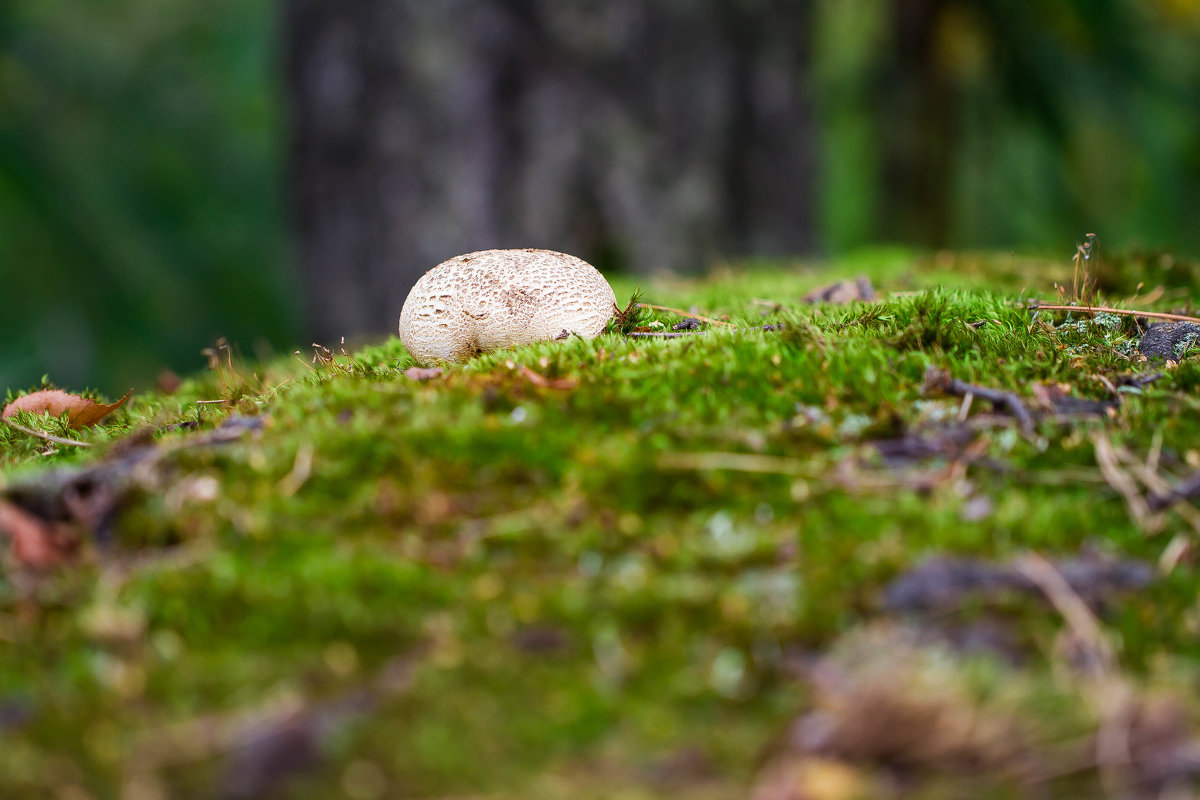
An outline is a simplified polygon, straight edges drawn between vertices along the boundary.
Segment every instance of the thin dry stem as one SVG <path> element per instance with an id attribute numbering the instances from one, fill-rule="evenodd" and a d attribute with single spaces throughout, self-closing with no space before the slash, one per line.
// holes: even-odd
<path id="1" fill-rule="evenodd" d="M 1088 660 L 1088 666 L 1095 670 L 1087 695 L 1096 709 L 1100 723 L 1094 739 L 1095 764 L 1099 771 L 1102 784 L 1109 796 L 1122 796 L 1129 783 L 1129 772 L 1133 762 L 1130 737 L 1136 705 L 1136 693 L 1117 667 L 1114 650 L 1099 621 L 1084 601 L 1072 588 L 1064 576 L 1048 561 L 1036 553 L 1030 553 L 1016 564 L 1024 576 L 1038 587 L 1062 617 Z"/>
<path id="2" fill-rule="evenodd" d="M 1124 498 L 1130 516 L 1144 533 L 1151 535 L 1159 532 L 1163 525 L 1163 516 L 1151 511 L 1144 496 L 1131 475 L 1121 466 L 1120 459 L 1111 443 L 1105 436 L 1097 434 L 1092 436 L 1097 464 L 1107 483 Z"/>
<path id="3" fill-rule="evenodd" d="M 1107 313 L 1116 315 L 1141 317 L 1174 321 L 1190 322 L 1200 324 L 1200 318 L 1184 315 L 1161 312 L 1154 312 L 1129 309 L 1121 309 L 1104 306 L 1080 306 L 1056 304 L 1040 304 L 1027 307 L 1030 312 L 1049 310 L 1069 311 L 1094 314 Z"/>
<path id="4" fill-rule="evenodd" d="M 1126 464 L 1129 470 L 1153 496 L 1163 497 L 1169 496 L 1172 491 L 1170 484 L 1158 473 L 1157 467 L 1162 441 L 1161 435 L 1156 435 L 1155 441 L 1158 449 L 1153 446 L 1145 464 L 1141 463 L 1133 454 L 1123 447 L 1114 449 L 1118 458 Z M 1200 534 L 1200 511 L 1183 499 L 1169 507 L 1177 514 L 1196 532 Z M 1156 511 L 1150 507 L 1150 502 L 1146 501 L 1147 510 L 1152 514 Z"/>
<path id="5" fill-rule="evenodd" d="M 1101 675 L 1114 674 L 1115 662 L 1113 650 L 1094 614 L 1057 568 L 1040 555 L 1030 552 L 1016 563 L 1020 572 L 1040 590 L 1063 618 L 1080 643 L 1086 647 Z"/>
<path id="6" fill-rule="evenodd" d="M 672 307 L 665 306 L 647 303 L 638 303 L 637 307 L 673 313 L 685 318 L 692 318 L 712 324 L 729 327 L 732 327 L 731 323 L 726 322 L 702 315 L 698 314 L 694 314 L 684 310 Z"/>
<path id="7" fill-rule="evenodd" d="M 72 439 L 57 436 L 25 427 L 8 419 L 2 420 L 11 427 L 30 436 L 44 440 L 52 443 L 85 448 L 92 447 L 91 443 L 84 442 Z"/>

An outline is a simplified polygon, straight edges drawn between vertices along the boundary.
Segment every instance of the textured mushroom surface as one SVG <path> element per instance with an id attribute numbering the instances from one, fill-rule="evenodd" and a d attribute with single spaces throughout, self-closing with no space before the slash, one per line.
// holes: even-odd
<path id="1" fill-rule="evenodd" d="M 588 263 L 570 255 L 544 250 L 484 250 L 459 256 L 435 266 L 416 283 L 406 300 L 398 323 L 401 342 L 419 363 L 427 364 L 441 361 L 460 362 L 482 352 L 577 335 L 592 339 L 601 333 L 614 311 L 615 293 L 601 274 Z"/>

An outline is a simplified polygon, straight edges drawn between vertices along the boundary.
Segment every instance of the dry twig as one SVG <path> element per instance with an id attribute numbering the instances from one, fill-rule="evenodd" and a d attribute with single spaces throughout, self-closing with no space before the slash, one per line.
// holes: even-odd
<path id="1" fill-rule="evenodd" d="M 1160 372 L 1131 376 L 1123 385 L 1131 386 L 1140 389 L 1145 387 L 1164 377 L 1166 373 Z"/>
<path id="2" fill-rule="evenodd" d="M 1163 522 L 1161 515 L 1152 511 L 1134 479 L 1121 465 L 1121 460 L 1111 442 L 1103 435 L 1098 433 L 1092 436 L 1097 464 L 1107 483 L 1124 498 L 1129 514 L 1144 533 L 1153 534 L 1161 530 Z"/>
<path id="3" fill-rule="evenodd" d="M 1030 553 L 1016 563 L 1019 571 L 1032 583 L 1038 587 L 1063 618 L 1079 642 L 1087 651 L 1089 666 L 1093 667 L 1098 675 L 1109 675 L 1114 671 L 1115 659 L 1112 648 L 1092 611 L 1057 568 L 1037 553 Z"/>
<path id="4" fill-rule="evenodd" d="M 673 313 L 685 318 L 694 318 L 704 322 L 727 327 L 732 327 L 731 323 L 726 322 L 709 317 L 693 313 L 677 308 L 647 303 L 637 303 L 637 307 L 666 312 Z"/>
<path id="5" fill-rule="evenodd" d="M 52 443 L 85 448 L 92 447 L 92 444 L 72 439 L 57 436 L 25 427 L 9 419 L 2 420 L 12 428 L 26 434 Z"/>
<path id="6" fill-rule="evenodd" d="M 1027 432 L 1033 430 L 1035 422 L 1033 416 L 1020 397 L 1015 394 L 964 382 L 950 376 L 947 372 L 931 368 L 926 374 L 925 390 L 935 389 L 956 397 L 964 398 L 970 395 L 989 402 L 997 407 L 1006 409 L 1017 421 L 1022 430 Z"/>
<path id="7" fill-rule="evenodd" d="M 1149 510 L 1155 512 L 1167 509 L 1180 502 L 1200 498 L 1200 472 L 1185 479 L 1166 492 L 1155 493 L 1148 498 L 1147 503 Z"/>
<path id="8" fill-rule="evenodd" d="M 1089 686 L 1088 696 L 1096 710 L 1100 723 L 1094 740 L 1094 759 L 1103 785 L 1109 796 L 1122 796 L 1126 794 L 1135 762 L 1132 744 L 1132 731 L 1138 704 L 1137 695 L 1129 681 L 1119 671 L 1112 646 L 1095 615 L 1055 567 L 1039 555 L 1031 552 L 1018 566 L 1024 575 L 1039 587 L 1066 622 L 1086 668 L 1095 682 Z"/>
<path id="9" fill-rule="evenodd" d="M 1200 324 L 1200 318 L 1184 315 L 1161 312 L 1154 312 L 1126 309 L 1121 309 L 1104 306 L 1080 306 L 1056 304 L 1039 304 L 1028 306 L 1027 311 L 1034 312 L 1046 310 L 1069 311 L 1093 314 L 1107 313 L 1116 315 L 1141 317 L 1174 321 L 1190 322 Z"/>
<path id="10" fill-rule="evenodd" d="M 1116 454 L 1128 467 L 1129 471 L 1136 477 L 1147 490 L 1145 501 L 1146 508 L 1152 515 L 1169 507 L 1198 533 L 1200 533 L 1200 512 L 1181 497 L 1178 502 L 1162 508 L 1156 507 L 1155 499 L 1172 495 L 1172 490 L 1169 484 L 1158 472 L 1157 468 L 1160 452 L 1153 447 L 1144 464 L 1124 447 L 1116 447 Z M 1155 441 L 1157 448 L 1161 448 L 1161 435 L 1156 435 Z"/>
<path id="11" fill-rule="evenodd" d="M 657 338 L 661 339 L 682 338 L 689 336 L 706 334 L 708 331 L 694 331 L 658 332 L 636 331 L 627 335 L 631 338 Z"/>

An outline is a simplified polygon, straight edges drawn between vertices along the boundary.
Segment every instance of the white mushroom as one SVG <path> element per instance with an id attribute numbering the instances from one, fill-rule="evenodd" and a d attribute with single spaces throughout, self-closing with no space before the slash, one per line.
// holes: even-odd
<path id="1" fill-rule="evenodd" d="M 524 249 L 520 250 L 491 250 L 465 254 L 441 263 L 422 276 L 409 293 L 399 318 L 399 335 L 404 346 L 419 363 L 460 362 L 482 352 L 576 335 L 591 339 L 600 334 L 615 310 L 615 294 L 605 279 L 593 266 L 573 256 L 546 250 Z"/>

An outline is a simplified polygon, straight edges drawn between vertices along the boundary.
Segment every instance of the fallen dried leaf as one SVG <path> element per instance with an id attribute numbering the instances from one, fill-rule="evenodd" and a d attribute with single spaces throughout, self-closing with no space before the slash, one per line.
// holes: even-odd
<path id="1" fill-rule="evenodd" d="M 418 381 L 424 381 L 439 377 L 443 374 L 443 368 L 423 368 L 414 366 L 407 369 L 404 374 L 406 378 Z"/>
<path id="2" fill-rule="evenodd" d="M 73 427 L 83 427 L 95 424 L 123 405 L 132 394 L 132 389 L 115 403 L 107 405 L 59 390 L 43 390 L 20 397 L 8 404 L 1 415 L 5 420 L 22 411 L 38 414 L 46 413 L 56 417 L 65 412 L 69 413 L 69 424 Z"/>
<path id="3" fill-rule="evenodd" d="M 66 562 L 76 548 L 77 541 L 58 526 L 7 502 L 0 501 L 0 532 L 7 533 L 11 541 L 11 554 L 19 565 L 35 569 L 47 569 Z"/>

